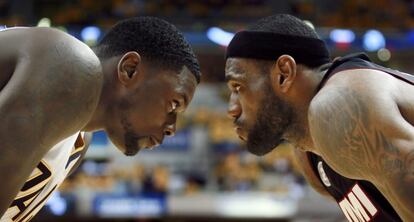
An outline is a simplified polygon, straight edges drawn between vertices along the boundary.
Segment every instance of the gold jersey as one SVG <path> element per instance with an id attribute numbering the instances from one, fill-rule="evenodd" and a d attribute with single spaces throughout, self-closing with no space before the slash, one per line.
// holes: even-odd
<path id="1" fill-rule="evenodd" d="M 44 205 L 53 192 L 54 192 L 68 175 L 76 164 L 76 162 L 80 160 L 81 154 L 85 146 L 83 138 L 84 134 L 82 131 L 69 137 L 57 144 L 51 149 L 48 152 L 33 171 L 7 210 L 5 214 L 1 217 L 0 222 L 22 222 L 29 221 Z"/>

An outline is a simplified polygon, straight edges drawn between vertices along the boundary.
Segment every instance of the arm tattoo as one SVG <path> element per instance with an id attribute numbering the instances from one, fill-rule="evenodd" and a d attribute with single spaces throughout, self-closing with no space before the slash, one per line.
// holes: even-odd
<path id="1" fill-rule="evenodd" d="M 370 110 L 370 108 L 361 96 L 349 89 L 341 89 L 333 93 L 339 93 L 340 96 L 336 96 L 335 100 L 329 99 L 327 103 L 317 109 L 319 113 L 310 116 L 310 121 L 312 128 L 312 132 L 317 141 L 315 141 L 323 151 L 322 151 L 332 163 L 333 167 L 338 169 L 350 177 L 361 177 L 367 179 L 374 179 L 376 172 L 384 173 L 380 176 L 389 176 L 401 179 L 414 184 L 414 148 L 406 153 L 402 153 L 398 147 L 391 143 L 390 138 L 387 138 L 384 131 L 379 127 L 376 119 L 374 119 L 368 114 L 378 110 Z"/>
<path id="2" fill-rule="evenodd" d="M 312 110 L 309 118 L 312 135 L 316 144 L 321 150 L 322 155 L 333 168 L 345 176 L 355 179 L 359 179 L 368 180 L 374 183 L 381 192 L 390 200 L 400 208 L 405 208 L 405 210 L 413 210 L 414 204 L 414 147 L 401 147 L 396 145 L 393 139 L 388 136 L 391 131 L 380 125 L 385 121 L 376 117 L 375 112 L 387 111 L 391 113 L 388 115 L 394 115 L 390 109 L 380 110 L 374 110 L 370 107 L 368 98 L 363 98 L 353 90 L 347 89 L 341 89 L 326 96 L 322 95 L 319 101 L 320 106 Z M 334 96 L 335 100 L 330 98 L 337 93 L 338 96 Z"/>

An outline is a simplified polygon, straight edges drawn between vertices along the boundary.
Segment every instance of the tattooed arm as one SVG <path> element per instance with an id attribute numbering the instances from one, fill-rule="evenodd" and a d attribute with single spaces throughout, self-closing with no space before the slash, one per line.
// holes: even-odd
<path id="1" fill-rule="evenodd" d="M 382 87 L 363 85 L 358 86 L 354 81 L 352 84 L 338 84 L 324 87 L 312 101 L 309 112 L 309 122 L 312 137 L 322 156 L 333 169 L 348 178 L 366 180 L 374 184 L 389 201 L 400 216 L 405 221 L 414 221 L 414 128 L 402 117 L 389 89 Z"/>

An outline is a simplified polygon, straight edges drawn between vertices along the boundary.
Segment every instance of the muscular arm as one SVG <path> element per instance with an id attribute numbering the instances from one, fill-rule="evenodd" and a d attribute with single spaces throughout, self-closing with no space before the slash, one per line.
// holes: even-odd
<path id="1" fill-rule="evenodd" d="M 402 117 L 389 89 L 370 87 L 354 87 L 354 82 L 347 87 L 332 85 L 320 92 L 311 104 L 309 115 L 311 134 L 316 146 L 318 146 L 323 157 L 337 172 L 349 178 L 367 180 L 374 184 L 389 201 L 404 221 L 414 221 L 414 128 Z"/>
<path id="2" fill-rule="evenodd" d="M 96 66 L 87 61 L 88 53 L 85 48 L 76 44 L 75 40 L 60 32 L 48 29 L 24 29 L 13 31 L 6 31 L 8 35 L 0 35 L 0 45 L 12 45 L 18 53 L 17 62 L 10 79 L 0 93 L 0 174 L 7 175 L 0 185 L 0 216 L 4 213 L 27 178 L 43 156 L 51 147 L 61 140 L 79 130 L 90 117 L 92 109 L 97 105 L 93 97 L 98 97 L 99 90 L 90 83 L 95 82 L 98 70 Z M 0 58 L 5 59 L 8 55 L 2 54 Z M 86 64 L 80 61 L 86 60 Z"/>

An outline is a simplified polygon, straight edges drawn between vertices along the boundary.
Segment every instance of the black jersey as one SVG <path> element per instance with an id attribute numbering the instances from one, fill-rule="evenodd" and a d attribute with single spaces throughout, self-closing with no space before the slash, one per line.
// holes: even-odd
<path id="1" fill-rule="evenodd" d="M 319 175 L 320 181 L 328 192 L 337 202 L 346 217 L 350 221 L 373 221 L 377 222 L 390 221 L 402 221 L 389 202 L 373 184 L 367 181 L 361 180 L 355 180 L 347 178 L 337 173 L 319 156 L 309 152 L 308 157 L 316 175 Z M 372 69 L 382 71 L 411 84 L 414 84 L 414 76 L 395 70 L 383 67 L 373 63 L 369 59 L 366 54 L 352 54 L 335 60 L 326 73 L 318 89 L 321 89 L 328 79 L 340 71 L 356 69 Z"/>

